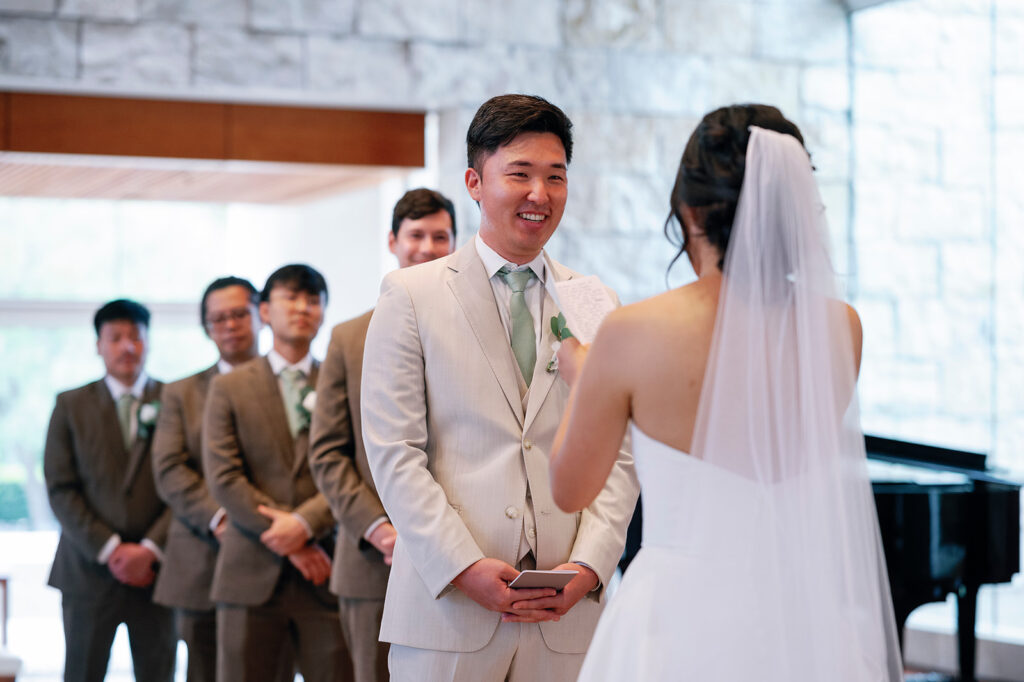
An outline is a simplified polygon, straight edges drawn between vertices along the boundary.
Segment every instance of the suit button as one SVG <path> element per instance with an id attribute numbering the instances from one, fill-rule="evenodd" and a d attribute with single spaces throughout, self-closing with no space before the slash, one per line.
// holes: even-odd
<path id="1" fill-rule="evenodd" d="M 514 519 L 518 518 L 520 514 L 518 509 L 513 506 L 508 506 L 505 510 L 506 517 L 510 519 Z"/>
<path id="2" fill-rule="evenodd" d="M 528 440 L 524 440 L 523 445 L 524 449 L 528 450 L 532 449 L 533 445 L 532 441 Z"/>
<path id="3" fill-rule="evenodd" d="M 536 536 L 536 530 L 532 527 L 527 530 L 527 536 L 531 538 L 535 538 Z"/>

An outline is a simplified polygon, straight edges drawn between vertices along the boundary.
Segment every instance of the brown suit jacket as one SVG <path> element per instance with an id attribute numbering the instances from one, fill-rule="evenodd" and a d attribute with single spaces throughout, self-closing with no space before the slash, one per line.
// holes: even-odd
<path id="1" fill-rule="evenodd" d="M 162 404 L 152 448 L 153 468 L 157 492 L 173 512 L 165 553 L 163 568 L 156 582 L 154 601 L 169 606 L 197 610 L 210 610 L 214 606 L 209 597 L 218 547 L 218 543 L 208 525 L 219 508 L 206 485 L 202 468 L 202 452 L 201 431 L 204 406 L 209 385 L 219 371 L 215 365 L 206 370 L 165 386 L 162 395 Z"/>
<path id="2" fill-rule="evenodd" d="M 389 572 L 380 552 L 363 539 L 364 532 L 373 521 L 385 514 L 372 480 L 361 435 L 360 386 L 365 338 L 373 310 L 338 325 L 333 330 L 326 358 L 320 372 L 310 434 L 310 466 L 317 485 L 328 501 L 340 527 L 335 553 L 330 588 L 338 596 L 353 598 L 384 598 Z"/>
<path id="3" fill-rule="evenodd" d="M 127 450 L 124 445 L 114 401 L 104 381 L 100 380 L 58 395 L 48 430 L 44 454 L 44 471 L 50 504 L 61 527 L 61 534 L 48 583 L 68 595 L 102 599 L 109 591 L 117 589 L 135 590 L 117 581 L 106 566 L 98 563 L 97 556 L 111 536 L 117 532 L 125 542 L 139 542 L 146 537 L 160 547 L 164 547 L 171 515 L 156 493 L 151 469 L 150 446 L 152 435 L 140 432 Z M 142 403 L 151 403 L 159 400 L 162 383 L 149 379 L 144 390 Z"/>
<path id="4" fill-rule="evenodd" d="M 314 536 L 330 555 L 333 551 L 334 522 L 327 502 L 315 487 L 308 463 L 308 428 L 292 439 L 278 383 L 266 358 L 261 357 L 244 364 L 228 374 L 215 377 L 211 384 L 204 412 L 203 433 L 203 461 L 208 484 L 215 500 L 226 509 L 231 522 L 223 537 L 215 568 L 211 597 L 216 602 L 253 606 L 265 603 L 271 596 L 287 560 L 275 554 L 260 542 L 259 535 L 270 527 L 270 521 L 256 510 L 260 504 L 300 514 L 313 530 Z M 336 601 L 325 586 L 317 591 L 326 604 Z M 315 385 L 318 364 L 314 362 L 310 384 Z"/>

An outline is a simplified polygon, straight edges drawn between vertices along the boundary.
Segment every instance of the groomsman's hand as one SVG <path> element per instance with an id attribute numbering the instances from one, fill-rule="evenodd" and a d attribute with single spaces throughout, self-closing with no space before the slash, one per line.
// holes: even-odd
<path id="1" fill-rule="evenodd" d="M 484 558 L 469 566 L 452 581 L 457 588 L 486 609 L 502 613 L 502 619 L 514 615 L 520 622 L 537 622 L 547 620 L 557 620 L 559 616 L 552 611 L 523 609 L 513 614 L 512 603 L 521 601 L 553 596 L 557 592 L 550 588 L 540 588 L 510 589 L 507 583 L 519 576 L 519 571 L 501 560 L 492 558 Z"/>
<path id="2" fill-rule="evenodd" d="M 257 509 L 259 513 L 271 520 L 271 527 L 263 532 L 260 537 L 261 542 L 269 549 L 280 556 L 287 556 L 298 550 L 310 540 L 306 527 L 291 513 L 263 505 L 259 505 Z"/>
<path id="3" fill-rule="evenodd" d="M 126 585 L 137 587 L 147 587 L 154 582 L 156 575 L 153 568 L 157 558 L 150 549 L 140 544 L 128 542 L 122 542 L 115 549 L 108 560 L 109 569 L 116 579 Z"/>
<path id="4" fill-rule="evenodd" d="M 288 555 L 290 562 L 298 569 L 305 579 L 316 585 L 323 585 L 330 577 L 331 561 L 323 549 L 316 545 L 306 545 L 299 550 Z"/>
<path id="5" fill-rule="evenodd" d="M 367 539 L 376 549 L 382 553 L 384 563 L 390 566 L 392 563 L 394 547 L 397 537 L 397 532 L 393 525 L 388 522 L 385 522 L 378 525 L 373 531 Z"/>
<path id="6" fill-rule="evenodd" d="M 556 566 L 554 570 L 575 570 L 579 573 L 570 581 L 562 591 L 553 596 L 517 600 L 512 605 L 513 613 L 503 615 L 502 620 L 508 622 L 532 622 L 531 618 L 520 618 L 521 614 L 532 614 L 538 610 L 544 610 L 555 615 L 554 621 L 565 614 L 582 598 L 599 585 L 599 578 L 595 572 L 589 568 L 580 564 L 569 563 Z"/>
<path id="7" fill-rule="evenodd" d="M 558 373 L 569 386 L 573 386 L 580 374 L 590 346 L 581 344 L 575 337 L 569 337 L 561 342 L 557 352 L 558 364 Z"/>

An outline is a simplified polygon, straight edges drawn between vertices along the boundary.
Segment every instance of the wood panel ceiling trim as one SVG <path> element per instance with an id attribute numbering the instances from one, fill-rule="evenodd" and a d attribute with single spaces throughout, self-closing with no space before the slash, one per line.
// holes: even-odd
<path id="1" fill-rule="evenodd" d="M 232 160 L 409 167 L 422 167 L 425 162 L 425 114 L 413 113 L 145 99 L 7 92 L 0 94 L 0 141 L 4 150 L 22 152 Z"/>

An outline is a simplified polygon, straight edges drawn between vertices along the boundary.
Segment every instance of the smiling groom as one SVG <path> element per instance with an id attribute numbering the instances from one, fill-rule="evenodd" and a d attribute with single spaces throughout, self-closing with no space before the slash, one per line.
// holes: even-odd
<path id="1" fill-rule="evenodd" d="M 559 108 L 539 97 L 506 94 L 483 103 L 469 127 L 466 188 L 481 210 L 478 236 L 450 256 L 388 274 L 367 334 L 362 383 L 363 434 L 367 455 L 380 498 L 398 533 L 380 637 L 391 644 L 391 680 L 541 681 L 574 679 L 596 625 L 605 588 L 615 569 L 636 496 L 631 458 L 621 453 L 605 489 L 590 507 L 579 514 L 563 514 L 552 501 L 547 470 L 549 450 L 569 393 L 567 385 L 547 369 L 553 338 L 548 320 L 559 313 L 547 288 L 576 274 L 550 259 L 542 249 L 559 224 L 567 196 L 567 168 L 572 154 L 571 122 Z M 560 593 L 543 589 L 511 590 L 507 584 L 524 568 L 573 569 L 579 573 Z"/>

